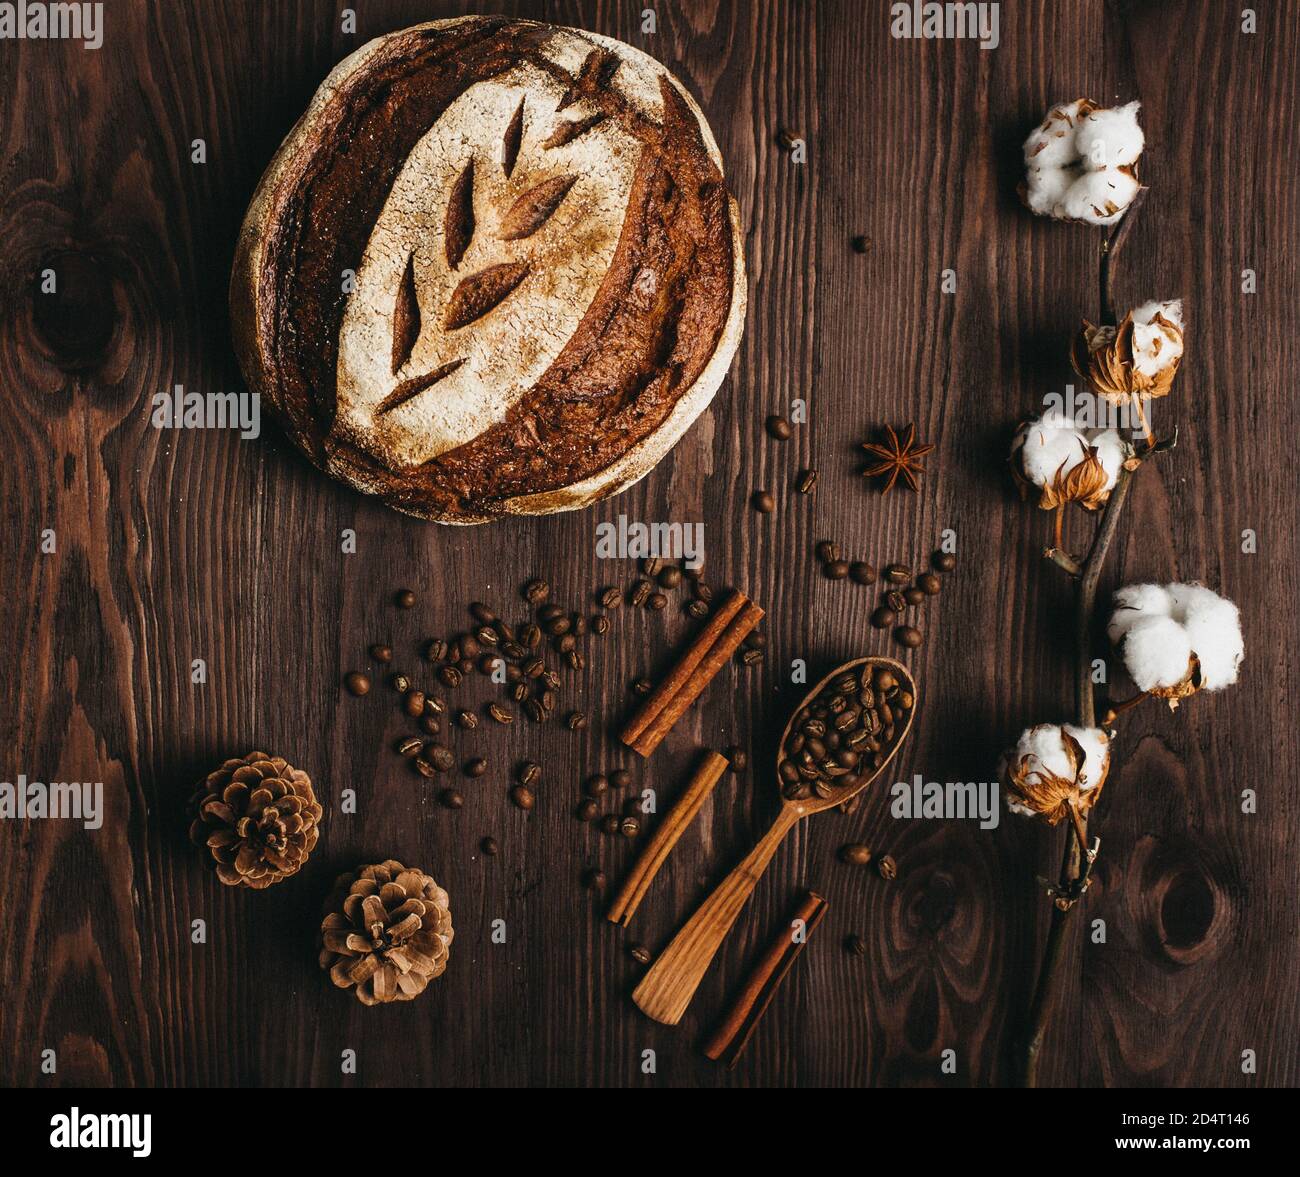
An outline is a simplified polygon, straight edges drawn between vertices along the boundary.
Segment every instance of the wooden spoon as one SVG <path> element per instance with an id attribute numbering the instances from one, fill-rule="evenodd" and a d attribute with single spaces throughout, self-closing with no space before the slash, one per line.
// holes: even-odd
<path id="1" fill-rule="evenodd" d="M 784 837 L 803 818 L 838 806 L 868 786 L 885 770 L 910 730 L 917 703 L 916 687 L 910 673 L 900 663 L 884 657 L 866 657 L 841 665 L 813 687 L 792 714 L 782 734 L 778 759 L 782 756 L 796 718 L 837 677 L 847 672 L 859 672 L 865 666 L 892 671 L 900 687 L 913 695 L 913 705 L 895 720 L 895 737 L 879 766 L 825 797 L 815 795 L 800 800 L 783 799 L 782 807 L 768 832 L 698 908 L 639 983 L 632 996 L 636 1005 L 652 1019 L 669 1025 L 678 1023 L 715 955 Z"/>

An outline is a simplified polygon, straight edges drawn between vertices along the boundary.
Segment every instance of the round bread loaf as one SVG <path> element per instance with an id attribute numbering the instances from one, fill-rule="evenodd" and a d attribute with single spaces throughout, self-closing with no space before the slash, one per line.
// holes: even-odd
<path id="1" fill-rule="evenodd" d="M 503 515 L 571 511 L 619 491 L 647 474 L 703 410 L 724 378 L 743 329 L 746 292 L 738 208 L 725 187 L 718 148 L 695 101 L 660 63 L 622 42 L 576 30 L 504 18 L 474 17 L 425 23 L 372 41 L 335 67 L 277 153 L 258 186 L 241 231 L 230 288 L 234 338 L 249 387 L 266 398 L 295 442 L 320 468 L 402 511 L 446 523 L 481 523 Z"/>

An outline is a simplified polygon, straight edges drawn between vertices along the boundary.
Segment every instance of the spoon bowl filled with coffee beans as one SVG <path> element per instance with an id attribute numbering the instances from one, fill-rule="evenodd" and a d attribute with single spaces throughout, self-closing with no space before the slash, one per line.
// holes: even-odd
<path id="1" fill-rule="evenodd" d="M 918 702 L 917 687 L 908 669 L 890 658 L 864 657 L 841 665 L 810 689 L 787 723 L 780 742 L 776 770 L 783 805 L 768 832 L 687 921 L 632 993 L 634 1002 L 652 1019 L 672 1025 L 680 1020 L 712 960 L 785 835 L 803 818 L 843 804 L 879 777 L 909 733 Z"/>

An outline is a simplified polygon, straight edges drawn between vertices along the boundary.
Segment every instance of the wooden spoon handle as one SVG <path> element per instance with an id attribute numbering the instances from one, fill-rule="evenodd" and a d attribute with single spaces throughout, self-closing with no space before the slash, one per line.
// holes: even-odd
<path id="1" fill-rule="evenodd" d="M 800 817 L 791 808 L 783 807 L 773 825 L 744 860 L 726 877 L 684 925 L 632 993 L 633 1002 L 650 1018 L 666 1024 L 678 1024 L 715 955 L 782 840 Z"/>

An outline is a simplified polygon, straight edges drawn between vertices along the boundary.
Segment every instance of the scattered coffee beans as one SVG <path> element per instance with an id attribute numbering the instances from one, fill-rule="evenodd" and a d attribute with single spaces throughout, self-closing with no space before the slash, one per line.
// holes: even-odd
<path id="1" fill-rule="evenodd" d="M 818 470 L 809 468 L 802 471 L 799 475 L 796 481 L 795 486 L 798 493 L 806 495 L 811 493 L 815 488 L 818 478 Z"/>
<path id="2" fill-rule="evenodd" d="M 894 880 L 897 876 L 897 865 L 895 861 L 891 856 L 886 855 L 877 861 L 877 870 L 881 878 L 887 880 Z"/>
<path id="3" fill-rule="evenodd" d="M 894 621 L 896 616 L 895 611 L 883 604 L 873 612 L 870 619 L 873 627 L 880 629 L 888 628 Z"/>
<path id="4" fill-rule="evenodd" d="M 481 757 L 476 757 L 466 761 L 462 769 L 466 775 L 472 778 L 477 778 L 483 776 L 486 772 L 488 767 L 488 763 L 486 759 Z"/>
<path id="5" fill-rule="evenodd" d="M 353 671 L 347 674 L 344 679 L 344 685 L 351 694 L 358 697 L 366 695 L 371 687 L 371 682 L 368 676 L 362 673 Z"/>
<path id="6" fill-rule="evenodd" d="M 771 493 L 765 490 L 756 490 L 751 497 L 751 502 L 754 509 L 761 514 L 770 514 L 775 508 L 775 500 Z"/>
<path id="7" fill-rule="evenodd" d="M 395 596 L 395 602 L 398 607 L 405 609 L 411 609 L 416 603 L 416 595 L 412 590 L 406 589 L 401 589 Z"/>
<path id="8" fill-rule="evenodd" d="M 629 956 L 637 963 L 643 965 L 648 965 L 653 959 L 653 955 L 647 947 L 641 944 L 634 944 L 629 947 Z"/>
<path id="9" fill-rule="evenodd" d="M 859 956 L 865 956 L 867 949 L 867 945 L 864 939 L 858 934 L 851 934 L 845 937 L 844 944 L 845 951 L 850 955 Z"/>
<path id="10" fill-rule="evenodd" d="M 895 639 L 901 645 L 907 648 L 913 649 L 918 647 L 922 644 L 923 636 L 920 630 L 911 626 L 900 626 L 895 632 Z"/>
<path id="11" fill-rule="evenodd" d="M 940 593 L 942 582 L 940 576 L 933 572 L 926 572 L 917 577 L 916 584 L 923 594 L 932 596 Z"/>
<path id="12" fill-rule="evenodd" d="M 598 798 L 609 790 L 609 780 L 604 774 L 594 774 L 586 779 L 583 786 L 584 790 L 589 797 Z"/>
<path id="13" fill-rule="evenodd" d="M 614 788 L 619 789 L 627 788 L 630 785 L 632 780 L 631 773 L 625 769 L 618 769 L 611 771 L 608 775 L 609 784 Z"/>
<path id="14" fill-rule="evenodd" d="M 603 890 L 606 885 L 606 877 L 603 872 L 596 868 L 591 868 L 584 873 L 583 878 L 583 884 L 589 890 L 594 892 Z"/>
<path id="15" fill-rule="evenodd" d="M 850 843 L 841 847 L 839 851 L 839 857 L 845 864 L 857 866 L 865 866 L 872 860 L 872 854 L 870 850 L 865 844 L 857 843 Z"/>
<path id="16" fill-rule="evenodd" d="M 579 820 L 586 822 L 593 821 L 597 816 L 599 811 L 599 807 L 596 801 L 591 798 L 585 798 L 576 806 L 575 815 Z"/>
<path id="17" fill-rule="evenodd" d="M 765 424 L 766 431 L 773 439 L 784 441 L 791 437 L 793 431 L 789 421 L 784 416 L 774 414 L 767 417 Z"/>
<path id="18" fill-rule="evenodd" d="M 911 573 L 907 566 L 899 563 L 892 563 L 884 569 L 886 579 L 891 583 L 896 584 L 904 584 L 911 578 Z"/>
<path id="19" fill-rule="evenodd" d="M 524 599 L 531 604 L 537 605 L 546 601 L 550 594 L 550 586 L 545 580 L 538 578 L 531 580 L 524 586 L 523 593 Z"/>
<path id="20" fill-rule="evenodd" d="M 837 559 L 828 562 L 823 565 L 823 574 L 829 579 L 837 580 L 845 578 L 849 575 L 850 567 L 849 562 L 841 559 Z"/>
<path id="21" fill-rule="evenodd" d="M 446 788 L 440 793 L 439 798 L 441 804 L 445 807 L 451 809 L 459 809 L 463 807 L 464 801 L 463 795 L 459 791 L 452 788 Z"/>
<path id="22" fill-rule="evenodd" d="M 738 746 L 730 746 L 722 753 L 728 762 L 731 771 L 738 774 L 746 771 L 748 759 L 746 752 Z"/>
<path id="23" fill-rule="evenodd" d="M 523 811 L 531 810 L 535 803 L 535 795 L 527 786 L 517 785 L 510 790 L 510 798 L 514 805 Z"/>
<path id="24" fill-rule="evenodd" d="M 497 840 L 491 836 L 487 836 L 482 839 L 480 843 L 480 847 L 483 854 L 490 857 L 496 856 L 499 851 L 499 846 Z"/>
<path id="25" fill-rule="evenodd" d="M 838 546 L 834 541 L 825 540 L 819 542 L 816 546 L 815 552 L 818 560 L 823 563 L 827 563 L 839 559 L 839 553 Z"/>
<path id="26" fill-rule="evenodd" d="M 876 569 L 869 563 L 862 561 L 856 561 L 850 564 L 849 575 L 854 582 L 861 585 L 869 585 L 874 584 L 877 578 Z"/>
<path id="27" fill-rule="evenodd" d="M 940 551 L 936 551 L 932 557 L 932 563 L 935 569 L 940 572 L 949 572 L 955 569 L 956 565 L 956 555 Z"/>
<path id="28" fill-rule="evenodd" d="M 374 661 L 385 664 L 390 663 L 392 659 L 392 651 L 390 647 L 383 645 L 372 645 L 369 650 L 369 654 Z"/>

